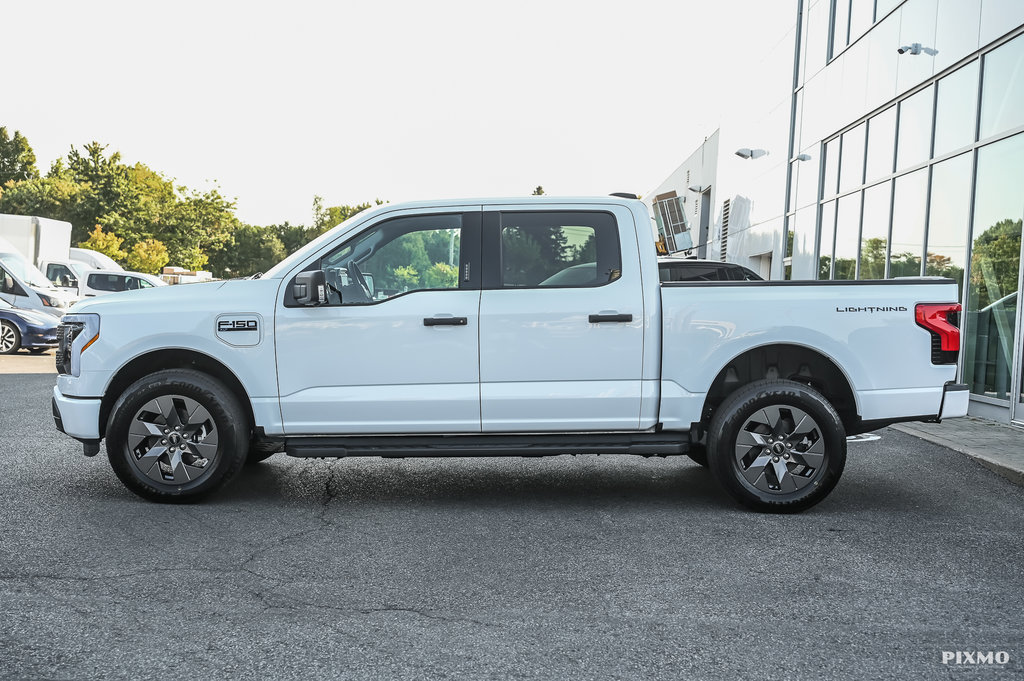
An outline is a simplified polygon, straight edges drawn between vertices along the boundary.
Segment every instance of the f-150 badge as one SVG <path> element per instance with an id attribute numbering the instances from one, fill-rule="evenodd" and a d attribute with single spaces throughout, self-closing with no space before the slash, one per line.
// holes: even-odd
<path id="1" fill-rule="evenodd" d="M 244 347 L 258 345 L 262 340 L 262 317 L 257 314 L 229 314 L 218 316 L 216 320 L 216 335 L 223 342 L 231 346 Z"/>

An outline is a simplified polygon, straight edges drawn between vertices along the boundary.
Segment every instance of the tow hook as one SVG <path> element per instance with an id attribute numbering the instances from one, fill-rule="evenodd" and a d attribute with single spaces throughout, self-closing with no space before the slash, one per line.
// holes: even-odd
<path id="1" fill-rule="evenodd" d="M 83 448 L 83 452 L 86 457 L 92 457 L 98 455 L 100 448 L 100 440 L 82 440 Z"/>

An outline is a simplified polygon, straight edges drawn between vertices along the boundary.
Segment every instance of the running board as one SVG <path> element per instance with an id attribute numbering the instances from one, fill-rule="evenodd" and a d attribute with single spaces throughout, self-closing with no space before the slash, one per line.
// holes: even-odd
<path id="1" fill-rule="evenodd" d="M 507 434 L 481 435 L 397 436 L 299 437 L 286 439 L 285 451 L 288 456 L 308 458 L 334 458 L 364 456 L 395 458 L 410 457 L 476 457 L 509 456 L 533 457 L 572 454 L 622 454 L 648 456 L 665 456 L 685 454 L 689 448 L 687 433 L 625 433 L 533 434 L 529 435 Z"/>

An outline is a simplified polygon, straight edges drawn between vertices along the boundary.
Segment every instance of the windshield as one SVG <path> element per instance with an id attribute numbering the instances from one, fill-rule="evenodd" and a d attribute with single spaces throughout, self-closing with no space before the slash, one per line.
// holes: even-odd
<path id="1" fill-rule="evenodd" d="M 54 288 L 51 282 L 34 266 L 18 253 L 5 253 L 0 255 L 0 262 L 2 262 L 13 276 L 19 279 L 27 285 L 35 288 L 50 289 Z"/>

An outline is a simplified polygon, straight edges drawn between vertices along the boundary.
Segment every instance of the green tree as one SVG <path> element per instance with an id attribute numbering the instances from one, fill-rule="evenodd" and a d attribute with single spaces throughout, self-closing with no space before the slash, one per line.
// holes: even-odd
<path id="1" fill-rule="evenodd" d="M 36 157 L 26 138 L 19 131 L 15 131 L 13 137 L 9 135 L 6 127 L 0 127 L 0 187 L 10 182 L 17 182 L 39 178 L 39 174 L 36 164 Z"/>
<path id="2" fill-rule="evenodd" d="M 885 275 L 885 264 L 887 240 L 883 238 L 869 238 L 862 244 L 860 279 L 884 279 Z"/>
<path id="3" fill-rule="evenodd" d="M 226 278 L 251 275 L 260 272 L 265 272 L 286 256 L 286 249 L 277 235 L 275 227 L 262 227 L 244 224 L 240 224 L 232 230 L 228 246 L 217 251 L 210 259 L 210 269 L 216 276 Z"/>
<path id="4" fill-rule="evenodd" d="M 981 309 L 1017 290 L 1020 258 L 1022 224 L 1021 220 L 1004 219 L 993 225 L 974 240 L 971 257 L 970 296 L 970 308 L 976 310 Z"/>
<path id="5" fill-rule="evenodd" d="M 75 206 L 83 199 L 83 194 L 90 188 L 66 177 L 44 177 L 8 183 L 5 187 L 0 188 L 0 213 L 39 216 L 71 222 L 76 216 Z M 77 240 L 87 238 L 88 234 L 84 231 L 79 231 L 76 236 Z"/>
<path id="6" fill-rule="evenodd" d="M 125 260 L 125 265 L 129 270 L 153 274 L 159 274 L 160 270 L 169 262 L 168 250 L 163 243 L 156 239 L 148 238 L 137 243 L 131 248 Z"/>
<path id="7" fill-rule="evenodd" d="M 430 289 L 444 289 L 457 288 L 458 284 L 458 267 L 442 262 L 436 262 L 429 268 L 424 273 L 422 277 L 422 287 Z"/>
<path id="8" fill-rule="evenodd" d="M 401 290 L 406 290 L 418 288 L 420 280 L 419 272 L 414 268 L 410 266 L 397 266 L 391 273 L 397 288 Z"/>
<path id="9" fill-rule="evenodd" d="M 372 204 L 368 202 L 353 206 L 345 205 L 340 206 L 324 207 L 322 197 L 314 195 L 313 206 L 313 219 L 312 236 L 310 240 L 334 227 L 355 215 L 374 206 L 382 205 L 386 202 L 376 198 Z"/>
<path id="10" fill-rule="evenodd" d="M 538 185 L 532 193 L 532 195 L 536 196 L 545 194 L 543 187 Z"/>
<path id="11" fill-rule="evenodd" d="M 87 239 L 79 243 L 77 247 L 93 250 L 104 254 L 108 256 L 119 263 L 125 260 L 128 253 L 120 248 L 125 240 L 112 233 L 104 232 L 101 226 L 98 223 Z"/>

